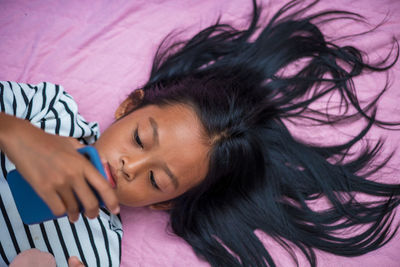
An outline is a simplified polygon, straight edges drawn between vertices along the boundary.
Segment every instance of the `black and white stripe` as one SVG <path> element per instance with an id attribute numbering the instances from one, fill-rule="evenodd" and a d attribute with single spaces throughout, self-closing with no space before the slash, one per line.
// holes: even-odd
<path id="1" fill-rule="evenodd" d="M 67 266 L 68 257 L 75 255 L 87 266 L 119 266 L 121 254 L 121 248 L 122 226 L 119 217 L 112 215 L 106 210 L 101 210 L 98 218 L 90 220 L 81 216 L 76 223 L 71 224 L 66 217 L 34 225 L 26 225 L 22 223 L 14 202 L 6 180 L 7 173 L 16 168 L 1 151 L 0 159 L 0 266 L 7 266 L 19 252 L 32 248 L 36 248 L 42 251 L 47 251 L 54 255 L 58 266 Z M 77 106 L 73 99 L 60 86 L 48 83 L 42 83 L 34 85 L 11 82 L 0 82 L 0 111 L 28 120 L 34 125 L 50 133 L 74 137 L 85 144 L 91 144 L 97 140 L 99 133 L 98 124 L 86 122 L 78 112 Z"/>

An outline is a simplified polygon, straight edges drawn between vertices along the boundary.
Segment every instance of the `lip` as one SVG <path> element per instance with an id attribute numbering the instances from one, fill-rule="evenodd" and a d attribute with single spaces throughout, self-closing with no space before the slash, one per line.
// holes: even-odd
<path id="1" fill-rule="evenodd" d="M 106 173 L 108 179 L 112 187 L 115 188 L 116 186 L 116 177 L 115 172 L 112 166 L 108 163 L 104 163 L 104 169 Z"/>

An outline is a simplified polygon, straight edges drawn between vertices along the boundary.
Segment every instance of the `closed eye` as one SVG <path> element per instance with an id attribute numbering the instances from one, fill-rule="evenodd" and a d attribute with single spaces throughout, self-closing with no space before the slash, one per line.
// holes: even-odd
<path id="1" fill-rule="evenodd" d="M 158 190 L 160 190 L 160 188 L 157 183 L 154 177 L 154 175 L 153 171 L 150 171 L 149 177 L 152 187 Z M 138 131 L 138 127 L 137 127 L 134 132 L 134 139 L 137 144 L 138 145 L 143 149 L 144 147 L 142 142 L 139 136 Z"/>
<path id="2" fill-rule="evenodd" d="M 137 144 L 138 145 L 143 149 L 143 147 L 144 149 L 143 144 L 139 136 L 138 132 L 138 128 L 136 128 L 134 132 L 134 137 L 135 141 Z"/>
<path id="3" fill-rule="evenodd" d="M 149 178 L 152 185 L 155 189 L 160 190 L 159 186 L 158 185 L 155 180 L 153 171 L 150 171 L 150 173 Z"/>

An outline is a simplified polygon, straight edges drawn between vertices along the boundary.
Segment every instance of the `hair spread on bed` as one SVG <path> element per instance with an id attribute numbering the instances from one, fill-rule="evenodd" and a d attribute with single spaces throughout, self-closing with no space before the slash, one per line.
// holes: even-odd
<path id="1" fill-rule="evenodd" d="M 367 63 L 360 50 L 351 46 L 339 46 L 327 40 L 318 26 L 346 18 L 361 23 L 365 20 L 359 14 L 343 11 L 325 11 L 310 15 L 304 15 L 317 1 L 303 8 L 297 8 L 300 1 L 293 1 L 283 6 L 261 29 L 259 25 L 261 8 L 253 1 L 253 16 L 247 29 L 239 30 L 219 22 L 201 31 L 188 41 L 166 46 L 167 41 L 161 44 L 154 60 L 150 78 L 143 88 L 145 93 L 139 108 L 149 104 L 165 105 L 184 103 L 191 105 L 196 111 L 213 146 L 210 152 L 209 172 L 202 183 L 175 199 L 170 214 L 170 221 L 173 231 L 189 243 L 197 254 L 205 259 L 213 266 L 275 266 L 273 258 L 256 234 L 256 230 L 269 235 L 287 250 L 298 264 L 293 248 L 297 247 L 314 267 L 317 263 L 314 248 L 342 256 L 362 255 L 383 246 L 393 237 L 399 226 L 392 226 L 394 209 L 399 205 L 400 185 L 380 183 L 367 178 L 378 171 L 390 160 L 392 154 L 377 163 L 376 159 L 383 146 L 382 139 L 372 144 L 365 141 L 365 136 L 372 126 L 392 128 L 400 123 L 383 121 L 376 118 L 378 101 L 388 86 L 388 82 L 377 96 L 364 106 L 357 97 L 352 79 L 367 71 L 384 73 L 397 62 L 399 49 L 396 40 L 388 57 L 377 63 Z M 318 145 L 294 138 L 287 128 L 284 121 L 299 119 L 329 126 L 363 120 L 366 126 L 348 142 L 335 145 Z M 311 104 L 333 94 L 339 98 L 342 112 L 313 108 Z M 313 208 L 312 201 L 326 199 L 329 207 L 318 209 Z M 357 154 L 349 153 L 359 142 L 364 142 L 362 151 Z M 356 193 L 376 197 L 369 201 L 357 200 Z M 284 73 L 284 69 L 295 65 L 290 74 Z"/>

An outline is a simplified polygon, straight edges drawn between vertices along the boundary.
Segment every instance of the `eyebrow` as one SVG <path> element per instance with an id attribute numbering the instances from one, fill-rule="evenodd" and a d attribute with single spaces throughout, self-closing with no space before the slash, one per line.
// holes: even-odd
<path id="1" fill-rule="evenodd" d="M 166 164 L 163 164 L 162 168 L 163 168 L 164 172 L 165 171 L 172 182 L 174 186 L 175 190 L 176 189 L 179 187 L 179 183 L 177 178 L 176 177 L 171 171 Z"/>
<path id="2" fill-rule="evenodd" d="M 149 121 L 153 130 L 153 141 L 154 145 L 159 146 L 159 142 L 158 129 L 158 125 L 156 121 L 153 119 L 155 118 L 149 117 Z"/>
<path id="3" fill-rule="evenodd" d="M 159 146 L 159 145 L 158 125 L 154 118 L 150 117 L 149 116 L 149 121 L 153 131 L 153 142 L 155 146 Z M 171 171 L 166 163 L 165 163 L 163 164 L 162 165 L 162 169 L 165 171 L 172 182 L 174 186 L 175 190 L 176 189 L 179 187 L 179 183 L 177 178 Z"/>

